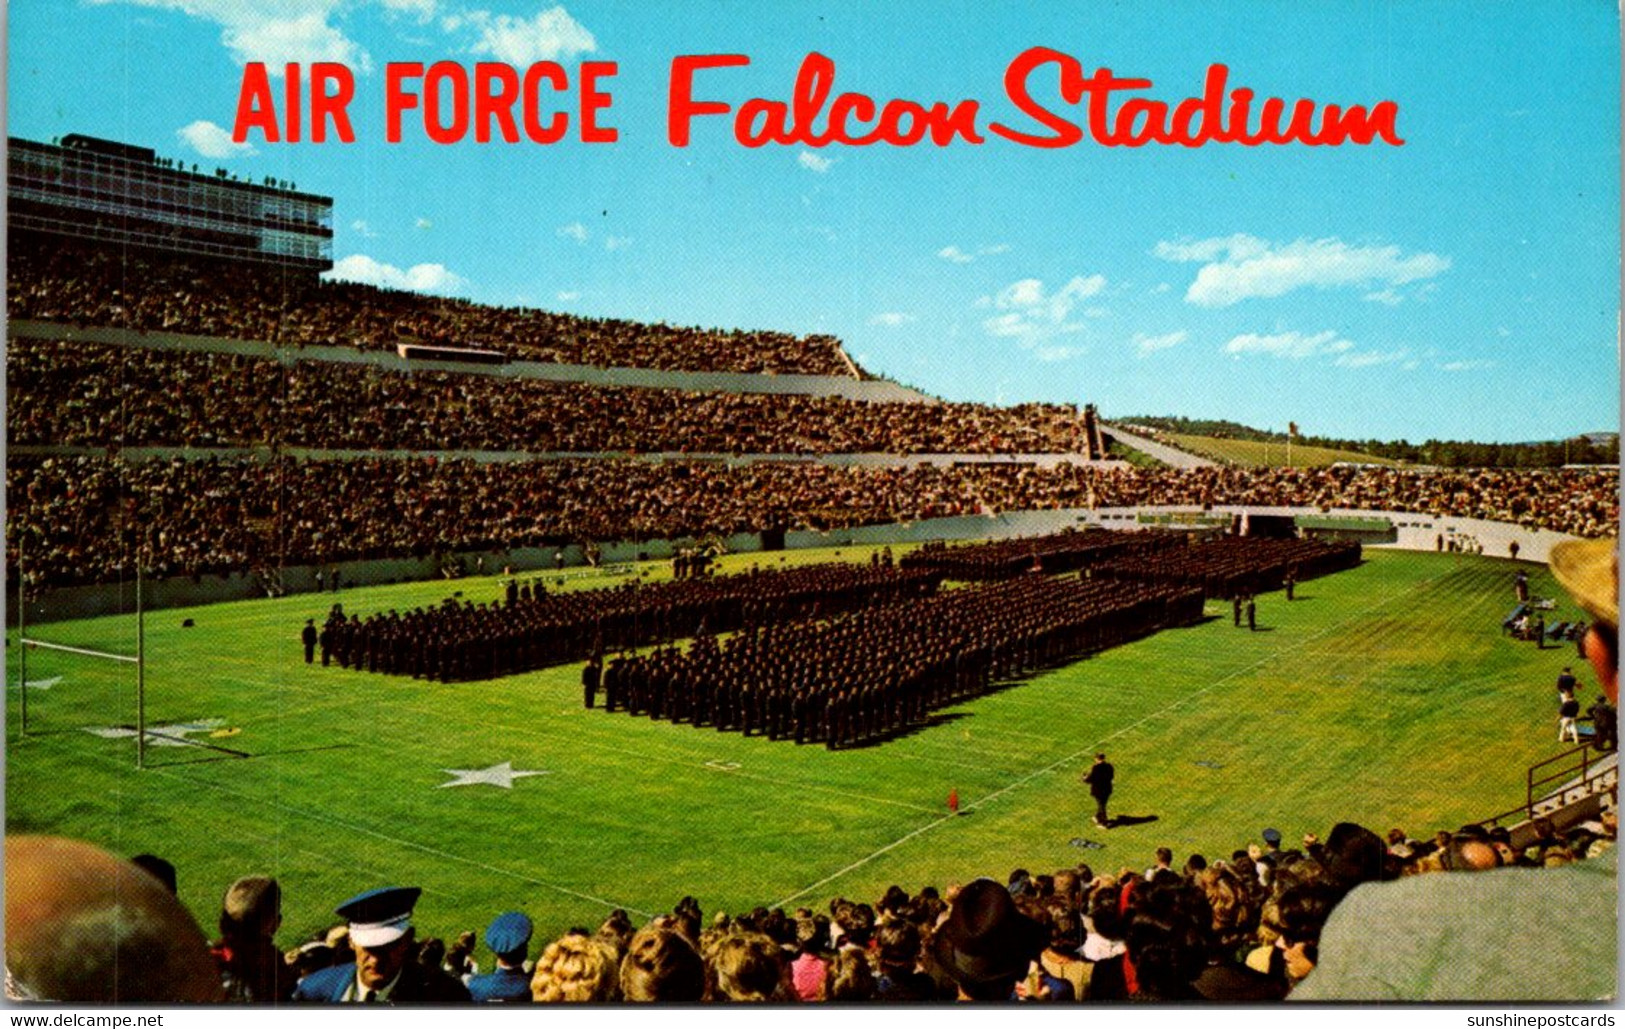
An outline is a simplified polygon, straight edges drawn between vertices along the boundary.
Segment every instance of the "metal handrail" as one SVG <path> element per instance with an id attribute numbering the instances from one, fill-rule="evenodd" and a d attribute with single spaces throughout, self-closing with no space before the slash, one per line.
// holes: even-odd
<path id="1" fill-rule="evenodd" d="M 1599 766 L 1592 745 L 1588 740 L 1577 747 L 1536 763 L 1528 768 L 1526 775 L 1526 798 L 1524 804 L 1484 820 L 1483 825 L 1495 826 L 1514 816 L 1529 819 L 1535 818 L 1534 809 L 1537 803 L 1546 801 L 1560 794 L 1562 790 L 1536 792 L 1552 783 L 1566 783 L 1578 777 L 1578 784 L 1589 794 L 1594 778 L 1592 773 Z M 1567 765 L 1556 771 L 1543 775 L 1537 775 L 1538 771 L 1551 765 L 1576 759 L 1577 763 Z"/>

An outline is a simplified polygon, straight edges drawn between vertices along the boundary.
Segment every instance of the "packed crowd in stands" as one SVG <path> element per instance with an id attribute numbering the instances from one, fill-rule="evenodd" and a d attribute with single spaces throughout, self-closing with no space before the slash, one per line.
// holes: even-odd
<path id="1" fill-rule="evenodd" d="M 853 373 L 836 339 L 828 336 L 797 337 L 783 332 L 690 328 L 572 315 L 529 308 L 503 308 L 251 267 L 235 267 L 219 262 L 113 251 L 53 237 L 43 243 L 14 233 L 8 257 L 7 298 L 10 318 L 262 341 L 290 345 L 324 345 L 391 350 L 401 343 L 497 350 L 519 359 L 556 363 L 677 370 L 849 376 Z"/>
<path id="2" fill-rule="evenodd" d="M 286 365 L 274 359 L 222 353 L 149 349 L 89 343 L 14 339 L 7 351 L 8 441 L 13 445 L 220 447 L 268 444 L 317 449 L 464 450 L 550 452 L 682 452 L 743 454 L 828 453 L 1080 453 L 1087 447 L 1084 423 L 1069 406 L 1034 404 L 1005 408 L 965 403 L 884 403 L 822 397 L 612 387 L 469 373 L 387 371 L 373 365 L 307 360 Z"/>
<path id="3" fill-rule="evenodd" d="M 174 896 L 175 869 L 147 855 L 142 868 L 86 844 L 40 837 L 7 838 L 7 997 L 13 1000 L 280 1003 L 295 1000 L 361 1001 L 354 963 L 361 951 L 390 990 L 383 1002 L 812 1002 L 910 1004 L 969 1000 L 1034 1003 L 1199 1001 L 1256 1003 L 1315 993 L 1317 965 L 1338 955 L 1322 946 L 1329 920 L 1353 889 L 1352 911 L 1371 883 L 1402 878 L 1477 876 L 1494 869 L 1611 864 L 1618 820 L 1612 812 L 1562 831 L 1538 820 L 1522 841 L 1500 828 L 1471 825 L 1418 838 L 1395 828 L 1385 838 L 1348 821 L 1294 845 L 1273 828 L 1223 854 L 1178 853 L 1161 846 L 1137 862 L 1098 868 L 1082 863 L 1039 875 L 1023 870 L 911 891 L 894 884 L 876 898 L 837 896 L 813 905 L 709 912 L 691 895 L 640 926 L 623 908 L 533 940 L 534 923 L 521 912 L 490 912 L 490 926 L 451 927 L 415 889 L 378 890 L 340 905 L 341 921 L 298 940 L 279 939 L 283 886 L 267 876 L 246 876 L 225 889 L 213 945 Z M 1541 968 L 1520 961 L 1512 996 L 1581 999 L 1598 979 L 1612 982 L 1614 965 L 1589 971 L 1586 982 L 1544 979 Z M 138 932 L 101 934 L 68 952 L 62 927 L 112 904 L 140 916 Z M 404 915 L 391 924 L 367 921 L 367 901 L 398 897 Z M 40 915 L 12 925 L 13 905 Z M 1386 925 L 1353 926 L 1380 938 Z"/>
<path id="4" fill-rule="evenodd" d="M 99 456 L 14 458 L 8 462 L 9 564 L 23 544 L 30 584 L 63 585 L 133 578 L 136 553 L 153 576 L 225 574 L 259 567 L 555 545 L 576 541 L 660 540 L 778 529 L 838 530 L 856 526 L 1032 509 L 1218 504 L 1363 508 L 1490 519 L 1591 537 L 1616 535 L 1618 470 L 1500 471 L 1431 474 L 1380 469 L 1104 469 L 1086 466 L 975 465 L 851 469 L 808 464 L 582 460 L 478 463 L 432 459 L 298 460 L 209 459 L 126 462 Z"/>

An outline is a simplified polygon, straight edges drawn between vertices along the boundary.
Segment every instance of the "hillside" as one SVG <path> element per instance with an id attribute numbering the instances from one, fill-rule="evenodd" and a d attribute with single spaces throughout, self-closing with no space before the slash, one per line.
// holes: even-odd
<path id="1" fill-rule="evenodd" d="M 1250 467 L 1275 467 L 1288 465 L 1288 448 L 1285 441 L 1261 441 L 1221 438 L 1173 433 L 1164 433 L 1164 437 L 1170 444 L 1195 454 L 1228 464 Z M 1313 446 L 1294 442 L 1290 449 L 1290 465 L 1297 467 L 1316 467 L 1340 462 L 1399 466 L 1400 462 L 1352 450 Z"/>

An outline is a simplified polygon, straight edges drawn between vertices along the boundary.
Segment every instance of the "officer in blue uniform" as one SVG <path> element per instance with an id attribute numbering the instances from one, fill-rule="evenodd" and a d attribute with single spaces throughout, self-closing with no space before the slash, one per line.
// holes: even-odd
<path id="1" fill-rule="evenodd" d="M 301 980 L 292 995 L 295 1001 L 326 1003 L 395 1004 L 429 1004 L 468 1003 L 470 994 L 460 981 L 437 969 L 426 969 L 416 961 L 411 916 L 421 890 L 415 887 L 385 887 L 361 893 L 340 905 L 335 912 L 349 923 L 349 935 L 356 954 L 356 962 L 319 970 Z"/>
<path id="2" fill-rule="evenodd" d="M 532 998 L 530 986 L 531 975 L 525 966 L 533 930 L 531 919 L 519 912 L 507 912 L 497 917 L 485 932 L 485 943 L 496 956 L 497 966 L 493 972 L 471 977 L 467 984 L 470 995 L 476 1003 L 529 1003 Z"/>

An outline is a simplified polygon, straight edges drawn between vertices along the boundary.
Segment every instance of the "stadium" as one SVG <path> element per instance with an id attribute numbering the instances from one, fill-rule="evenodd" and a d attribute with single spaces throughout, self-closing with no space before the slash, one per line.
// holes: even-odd
<path id="1" fill-rule="evenodd" d="M 360 282 L 335 274 L 334 243 L 360 193 L 205 171 L 129 139 L 7 140 L 7 998 L 105 1003 L 591 1001 L 946 1002 L 1599 1001 L 1616 995 L 1616 785 L 1617 586 L 1596 586 L 1619 527 L 1618 440 L 1574 438 L 1583 459 L 1478 466 L 1397 459 L 1290 431 L 1256 442 L 1078 401 L 950 401 L 882 374 L 833 333 L 583 315 Z M 1512 921 L 1550 968 L 1512 971 L 1466 939 Z M 54 933 L 113 904 L 136 917 L 66 958 Z"/>

